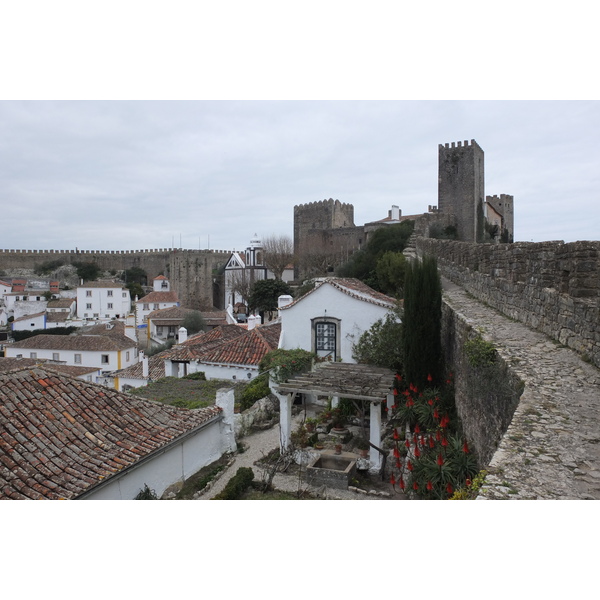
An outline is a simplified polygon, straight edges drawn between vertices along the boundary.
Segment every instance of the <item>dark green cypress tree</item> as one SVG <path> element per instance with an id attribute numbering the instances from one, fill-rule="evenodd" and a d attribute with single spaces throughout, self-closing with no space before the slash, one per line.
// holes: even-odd
<path id="1" fill-rule="evenodd" d="M 409 265 L 405 275 L 403 331 L 404 364 L 406 383 L 412 383 L 422 390 L 427 385 L 439 385 L 441 378 L 441 283 L 435 258 L 425 256 L 422 262 Z M 430 374 L 433 379 L 430 383 L 428 380 Z"/>

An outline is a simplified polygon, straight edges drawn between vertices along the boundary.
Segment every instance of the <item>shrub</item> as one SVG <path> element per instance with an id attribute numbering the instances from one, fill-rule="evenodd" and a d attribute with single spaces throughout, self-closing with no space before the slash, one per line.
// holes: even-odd
<path id="1" fill-rule="evenodd" d="M 248 409 L 257 401 L 267 396 L 271 393 L 268 383 L 268 374 L 264 373 L 255 378 L 255 379 L 246 386 L 241 395 L 240 407 L 242 411 Z"/>
<path id="2" fill-rule="evenodd" d="M 191 380 L 195 380 L 206 381 L 206 377 L 204 372 L 197 372 L 186 375 L 181 379 Z"/>
<path id="3" fill-rule="evenodd" d="M 156 500 L 158 499 L 157 495 L 155 491 L 149 488 L 147 484 L 144 484 L 144 488 L 140 490 L 134 499 L 137 500 Z"/>
<path id="4" fill-rule="evenodd" d="M 300 349 L 289 350 L 277 349 L 266 354 L 259 365 L 259 371 L 264 372 L 274 369 L 272 375 L 274 380 L 281 383 L 286 381 L 295 374 L 308 371 L 311 369 L 313 361 L 317 356 L 313 353 Z"/>
<path id="5" fill-rule="evenodd" d="M 218 500 L 236 500 L 241 498 L 251 484 L 254 478 L 254 474 L 252 469 L 248 467 L 240 467 L 235 474 L 227 484 L 222 492 L 216 495 L 213 499 Z"/>

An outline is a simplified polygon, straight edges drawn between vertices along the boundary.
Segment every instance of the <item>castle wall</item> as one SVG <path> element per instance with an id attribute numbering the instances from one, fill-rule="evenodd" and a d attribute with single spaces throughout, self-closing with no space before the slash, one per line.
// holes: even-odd
<path id="1" fill-rule="evenodd" d="M 454 241 L 419 238 L 415 240 L 417 256 L 432 255 L 436 257 L 442 275 L 462 287 L 476 298 L 509 317 L 525 324 L 574 350 L 600 368 L 600 322 L 599 315 L 600 277 L 600 242 L 575 242 L 566 244 L 559 242 L 501 244 L 472 244 Z"/>
<path id="2" fill-rule="evenodd" d="M 222 279 L 217 273 L 220 267 L 224 265 L 230 255 L 230 251 L 156 249 L 133 251 L 96 251 L 56 250 L 42 251 L 20 250 L 0 250 L 0 269 L 33 269 L 46 261 L 61 260 L 66 264 L 81 262 L 95 262 L 102 270 L 124 270 L 134 267 L 145 269 L 149 281 L 163 273 L 171 282 L 173 291 L 177 292 L 182 306 L 203 310 L 209 310 L 214 306 L 223 309 Z M 215 289 L 220 291 L 215 295 Z"/>
<path id="3" fill-rule="evenodd" d="M 438 210 L 442 213 L 454 215 L 460 240 L 470 242 L 483 240 L 484 167 L 484 152 L 474 140 L 469 143 L 466 139 L 463 146 L 462 142 L 439 145 L 438 192 Z"/>

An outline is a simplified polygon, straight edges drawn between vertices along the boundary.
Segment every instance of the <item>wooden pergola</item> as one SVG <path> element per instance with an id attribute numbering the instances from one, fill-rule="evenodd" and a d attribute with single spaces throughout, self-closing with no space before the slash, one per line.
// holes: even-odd
<path id="1" fill-rule="evenodd" d="M 332 405 L 336 407 L 341 397 L 370 402 L 370 423 L 369 440 L 373 446 L 379 447 L 381 442 L 381 402 L 387 402 L 390 406 L 393 401 L 393 386 L 395 373 L 389 369 L 363 364 L 339 363 L 322 363 L 316 367 L 314 371 L 299 374 L 280 384 L 271 381 L 271 389 L 275 391 L 280 400 L 281 449 L 286 449 L 289 445 L 291 430 L 291 409 L 295 395 L 299 393 L 311 396 L 328 396 L 332 398 Z M 378 469 L 381 464 L 381 456 L 377 453 L 371 452 L 371 468 Z"/>

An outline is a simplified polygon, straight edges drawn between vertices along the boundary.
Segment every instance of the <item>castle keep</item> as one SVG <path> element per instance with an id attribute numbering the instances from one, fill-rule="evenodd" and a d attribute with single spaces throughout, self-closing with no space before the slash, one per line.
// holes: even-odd
<path id="1" fill-rule="evenodd" d="M 483 222 L 484 214 L 483 210 L 484 194 L 484 153 L 480 146 L 473 140 L 469 143 L 466 139 L 463 146 L 461 142 L 439 145 L 438 190 L 438 209 L 441 213 L 454 215 L 459 239 L 463 241 L 475 242 L 483 240 Z"/>

